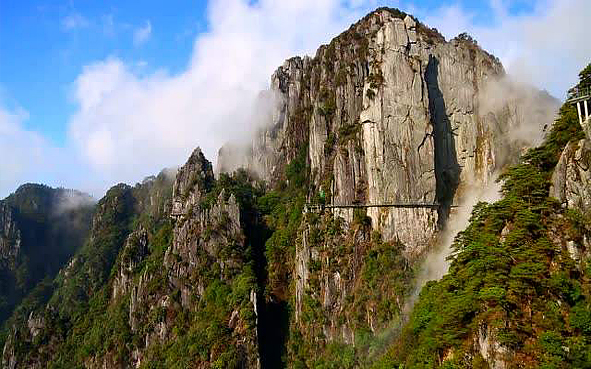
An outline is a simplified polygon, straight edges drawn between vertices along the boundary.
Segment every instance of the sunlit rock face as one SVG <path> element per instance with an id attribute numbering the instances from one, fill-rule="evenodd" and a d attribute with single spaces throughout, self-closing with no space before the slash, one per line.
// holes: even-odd
<path id="1" fill-rule="evenodd" d="M 297 242 L 293 272 L 296 329 L 305 337 L 315 337 L 320 331 L 323 342 L 355 342 L 355 331 L 361 324 L 375 333 L 388 327 L 375 302 L 366 302 L 363 323 L 350 315 L 351 302 L 360 298 L 361 271 L 372 245 L 372 231 L 379 231 L 383 240 L 400 244 L 406 261 L 394 265 L 403 270 L 436 242 L 438 233 L 453 214 L 452 205 L 461 205 L 474 188 L 481 189 L 492 183 L 503 166 L 517 161 L 523 150 L 541 138 L 542 126 L 552 122 L 559 103 L 548 95 L 537 90 L 511 82 L 498 59 L 480 48 L 470 37 L 464 35 L 447 42 L 437 31 L 428 28 L 413 17 L 391 9 L 381 9 L 370 14 L 326 45 L 319 48 L 314 57 L 291 58 L 274 72 L 269 87 L 279 102 L 266 125 L 246 148 L 234 145 L 224 146 L 219 152 L 218 169 L 230 171 L 237 166 L 245 166 L 257 173 L 272 186 L 286 179 L 285 173 L 289 163 L 305 149 L 311 177 L 307 201 L 314 202 L 323 191 L 329 204 L 440 204 L 433 208 L 371 207 L 363 210 L 371 220 L 369 228 L 359 227 L 359 213 L 352 209 L 334 208 L 321 216 L 320 224 L 306 224 L 301 227 Z M 345 235 L 325 237 L 318 243 L 311 234 L 316 227 L 326 236 L 331 220 L 344 218 Z M 307 322 L 305 315 L 310 313 L 310 300 L 325 319 L 322 323 Z M 402 293 L 388 301 L 395 301 L 400 312 L 403 302 Z"/>
<path id="2" fill-rule="evenodd" d="M 315 57 L 291 58 L 272 75 L 271 87 L 280 97 L 280 102 L 274 111 L 270 128 L 264 128 L 245 151 L 228 145 L 220 150 L 219 165 L 225 170 L 232 170 L 231 162 L 250 167 L 271 183 L 279 181 L 284 168 L 302 148 L 306 148 L 314 183 L 310 196 L 321 189 L 329 193 L 332 204 L 410 202 L 443 204 L 439 211 L 425 208 L 406 209 L 386 208 L 368 208 L 373 228 L 381 231 L 385 239 L 398 239 L 406 245 L 408 254 L 418 254 L 427 246 L 448 215 L 450 205 L 461 200 L 462 187 L 467 183 L 482 187 L 490 181 L 494 172 L 514 157 L 518 147 L 506 134 L 524 119 L 516 104 L 482 104 L 480 92 L 506 74 L 498 59 L 481 49 L 469 38 L 457 38 L 448 42 L 435 30 L 429 29 L 408 15 L 388 9 L 381 9 L 367 16 L 327 45 L 320 47 Z M 353 210 L 346 209 L 334 211 L 351 222 Z M 240 161 L 234 160 L 238 153 Z"/>
<path id="3" fill-rule="evenodd" d="M 14 219 L 13 210 L 7 205 L 0 201 L 0 259 L 2 264 L 7 265 L 11 265 L 14 263 L 15 259 L 19 252 L 21 241 L 21 236 Z"/>
<path id="4" fill-rule="evenodd" d="M 586 213 L 591 209 L 591 171 L 589 166 L 591 163 L 591 142 L 587 139 L 582 139 L 577 142 L 572 142 L 568 143 L 561 155 L 552 177 L 552 185 L 550 191 L 550 196 L 557 198 L 564 206 Z"/>
<path id="5" fill-rule="evenodd" d="M 121 184 L 112 188 L 94 210 L 87 244 L 60 271 L 49 304 L 27 314 L 7 335 L 2 356 L 2 366 L 41 368 L 64 353 L 58 352 L 77 329 L 55 330 L 58 313 L 77 328 L 73 306 L 90 302 L 100 291 L 105 315 L 92 322 L 105 325 L 115 311 L 120 324 L 113 332 L 133 335 L 122 354 L 117 344 L 85 354 L 83 365 L 88 368 L 142 367 L 157 360 L 163 349 L 187 339 L 187 330 L 195 341 L 179 350 L 194 357 L 194 367 L 227 367 L 260 368 L 269 349 L 260 342 L 272 343 L 272 350 L 284 343 L 274 341 L 280 329 L 292 337 L 285 354 L 288 361 L 294 358 L 294 346 L 307 345 L 320 354 L 330 341 L 357 345 L 360 334 L 379 335 L 403 314 L 416 260 L 432 243 L 450 215 L 451 205 L 461 204 L 469 186 L 485 187 L 502 167 L 516 158 L 525 144 L 515 134 L 527 119 L 522 100 L 503 95 L 508 90 L 502 65 L 466 35 L 449 41 L 412 17 L 393 9 L 378 9 L 318 50 L 314 57 L 290 58 L 272 74 L 270 89 L 259 95 L 266 114 L 259 114 L 262 128 L 247 145 L 232 143 L 220 149 L 217 170 L 223 172 L 245 167 L 259 174 L 276 196 L 299 200 L 279 211 L 289 215 L 289 233 L 270 215 L 245 202 L 245 193 L 222 185 L 230 177 L 215 178 L 212 166 L 198 147 L 176 174 L 165 171 L 132 187 Z M 587 168 L 588 141 L 568 145 L 555 173 L 553 195 L 569 206 L 588 207 L 591 177 Z M 14 213 L 0 202 L 0 262 L 9 263 L 18 256 L 24 234 L 13 224 Z M 474 349 L 494 367 L 502 369 L 505 350 L 499 343 L 496 329 L 482 325 L 473 339 Z M 324 193 L 329 204 L 437 204 L 412 208 L 372 207 L 358 211 L 342 208 L 313 214 L 300 212 L 305 191 L 311 203 Z M 298 178 L 309 170 L 311 179 L 295 186 L 288 184 L 289 163 L 304 153 L 307 166 L 299 164 Z M 277 229 L 280 258 L 272 259 L 268 242 L 268 227 Z M 546 106 L 548 98 L 533 92 L 528 98 L 535 106 Z M 544 110 L 540 126 L 554 118 Z M 222 364 L 230 353 L 235 366 Z"/>

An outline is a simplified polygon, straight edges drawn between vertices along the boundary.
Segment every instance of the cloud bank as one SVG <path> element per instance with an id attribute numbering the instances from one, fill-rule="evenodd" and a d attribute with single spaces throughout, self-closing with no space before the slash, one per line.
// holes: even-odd
<path id="1" fill-rule="evenodd" d="M 491 25 L 483 26 L 475 23 L 476 14 L 468 12 L 457 6 L 444 6 L 433 12 L 420 11 L 425 14 L 424 21 L 433 27 L 437 27 L 448 39 L 462 32 L 466 31 L 474 36 L 482 47 L 500 58 L 508 73 L 518 81 L 532 84 L 542 89 L 546 89 L 557 98 L 564 99 L 566 90 L 577 82 L 579 71 L 591 62 L 591 43 L 589 43 L 589 14 L 591 14 L 591 0 L 543 0 L 533 1 L 533 10 L 527 14 L 511 15 L 509 8 L 511 1 L 491 0 L 490 4 L 494 11 L 490 16 Z"/>
<path id="2" fill-rule="evenodd" d="M 111 185 L 118 182 L 134 183 L 166 167 L 181 165 L 196 146 L 200 146 L 212 161 L 222 143 L 250 134 L 255 124 L 250 111 L 260 91 L 267 88 L 272 72 L 290 56 L 314 53 L 319 45 L 327 42 L 369 11 L 380 5 L 398 6 L 418 16 L 423 22 L 442 31 L 448 38 L 464 31 L 471 32 L 483 47 L 500 57 L 510 73 L 560 96 L 575 81 L 577 73 L 587 62 L 591 52 L 585 18 L 591 13 L 591 2 L 584 0 L 538 0 L 531 14 L 511 16 L 501 1 L 493 1 L 495 13 L 489 26 L 478 26 L 474 15 L 457 6 L 443 6 L 437 9 L 422 9 L 411 2 L 389 2 L 385 4 L 370 0 L 312 0 L 286 1 L 210 0 L 207 13 L 208 30 L 197 35 L 185 69 L 176 75 L 162 69 L 146 73 L 149 67 L 137 69 L 137 63 L 113 56 L 87 64 L 72 85 L 72 98 L 78 109 L 68 121 L 68 142 L 64 148 L 51 147 L 39 134 L 23 129 L 27 114 L 0 110 L 0 150 L 16 158 L 0 165 L 0 198 L 6 195 L 24 181 L 39 181 L 51 184 L 80 188 L 99 196 Z M 150 22 L 135 31 L 136 46 L 147 41 L 151 33 Z M 77 24 L 73 18 L 61 26 L 67 27 Z M 112 18 L 105 18 L 105 27 L 112 23 Z"/>
<path id="3" fill-rule="evenodd" d="M 260 91 L 267 88 L 272 73 L 286 58 L 296 54 L 313 53 L 320 44 L 328 41 L 369 10 L 356 4 L 332 0 L 307 0 L 295 2 L 262 1 L 254 4 L 239 0 L 211 1 L 208 11 L 209 30 L 196 38 L 192 54 L 185 71 L 173 76 L 162 69 L 146 75 L 136 72 L 133 64 L 114 57 L 86 66 L 74 83 L 73 97 L 79 108 L 69 123 L 69 138 L 76 151 L 80 152 L 92 170 L 97 172 L 110 183 L 118 181 L 133 182 L 164 167 L 182 164 L 195 146 L 201 146 L 206 155 L 213 161 L 218 150 L 227 140 L 250 134 L 254 124 L 251 112 Z"/>

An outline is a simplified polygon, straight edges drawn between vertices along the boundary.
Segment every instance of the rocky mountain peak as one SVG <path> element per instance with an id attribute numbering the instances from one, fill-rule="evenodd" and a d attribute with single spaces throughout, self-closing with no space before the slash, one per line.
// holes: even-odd
<path id="1" fill-rule="evenodd" d="M 502 82 L 505 72 L 498 59 L 481 49 L 475 40 L 464 34 L 448 41 L 412 16 L 393 8 L 378 8 L 318 50 L 314 56 L 291 57 L 271 75 L 270 90 L 260 93 L 261 109 L 253 114 L 263 127 L 252 139 L 252 145 L 229 145 L 219 150 L 219 175 L 198 147 L 177 172 L 164 171 L 133 186 L 119 184 L 110 189 L 94 210 L 91 234 L 51 282 L 41 284 L 38 301 L 17 309 L 4 337 L 3 366 L 111 368 L 158 366 L 234 368 L 327 367 L 368 367 L 390 343 L 414 298 L 416 271 L 428 249 L 450 234 L 451 217 L 473 189 L 482 189 L 497 178 L 497 173 L 517 159 L 524 145 L 516 144 L 515 128 L 524 123 L 524 115 L 541 126 L 552 119 L 554 113 L 524 114 L 522 102 L 502 96 L 503 88 L 487 96 L 490 85 Z M 566 205 L 590 206 L 589 142 L 573 141 L 567 145 L 552 179 L 554 193 Z M 532 242 L 524 248 L 506 220 L 485 225 L 487 233 L 498 226 L 503 239 L 496 243 L 492 234 L 462 259 L 467 264 L 482 257 L 470 279 L 461 273 L 452 285 L 443 285 L 437 295 L 459 297 L 457 286 L 477 280 L 497 267 L 487 256 L 504 257 L 496 249 L 507 246 L 506 253 L 538 246 L 546 263 L 550 242 Z M 481 357 L 494 367 L 495 358 L 489 351 L 507 352 L 494 339 L 499 331 L 480 324 L 478 334 L 462 338 L 458 344 L 466 348 L 475 340 L 468 359 Z M 473 300 L 438 305 L 473 309 L 472 318 L 493 308 L 516 305 L 496 305 L 504 291 L 482 289 L 486 295 L 474 290 Z M 12 225 L 17 214 L 0 202 L 0 258 L 7 246 L 26 241 Z M 529 189 L 510 200 L 524 210 L 523 225 L 534 232 L 545 226 L 542 219 L 530 217 L 525 198 L 543 193 L 528 186 L 537 173 L 516 171 Z M 518 264 L 534 255 L 523 253 L 524 259 L 505 259 L 502 265 L 516 264 L 516 274 L 505 269 L 506 281 L 524 273 Z M 548 157 L 558 158 L 558 149 L 570 131 L 562 130 Z M 443 312 L 431 316 L 464 324 L 464 317 Z M 38 210 L 43 202 L 25 195 L 21 203 Z M 548 105 L 547 96 L 531 94 L 532 106 Z M 439 349 L 434 354 L 440 364 L 454 354 Z M 556 201 L 544 201 L 539 211 L 558 210 Z M 545 173 L 532 184 L 545 188 L 550 173 Z M 485 258 L 473 253 L 493 244 Z M 531 325 L 532 312 L 543 305 L 527 306 Z M 479 301 L 491 298 L 495 305 L 480 305 Z M 511 211 L 503 209 L 494 215 L 511 216 Z M 589 235 L 579 235 L 588 250 Z M 580 261 L 583 252 L 572 253 Z M 460 235 L 457 244 L 468 240 Z M 398 363 L 379 367 L 399 367 Z"/>
<path id="2" fill-rule="evenodd" d="M 511 122 L 521 122 L 521 117 L 506 115 L 507 104 L 491 109 L 480 106 L 480 93 L 491 83 L 502 78 L 505 73 L 500 61 L 466 38 L 447 42 L 436 30 L 428 28 L 413 17 L 396 9 L 380 8 L 365 17 L 326 45 L 321 46 L 314 57 L 296 57 L 287 60 L 272 76 L 270 87 L 279 97 L 279 103 L 272 114 L 272 124 L 261 131 L 246 151 L 221 150 L 218 162 L 221 168 L 230 171 L 242 165 L 257 172 L 272 185 L 284 178 L 284 168 L 304 149 L 313 177 L 309 197 L 323 190 L 332 204 L 407 202 L 437 202 L 445 205 L 438 211 L 419 209 L 368 209 L 373 228 L 382 232 L 386 239 L 399 239 L 414 253 L 419 253 L 446 219 L 450 204 L 461 199 L 456 197 L 456 191 L 468 183 L 487 183 L 493 173 L 505 164 L 506 139 L 501 137 L 510 129 Z M 349 222 L 353 220 L 353 210 L 335 210 Z"/>
<path id="3" fill-rule="evenodd" d="M 178 171 L 176 175 L 176 179 L 173 185 L 173 194 L 172 215 L 174 216 L 186 213 L 192 205 L 197 204 L 202 195 L 210 188 L 215 178 L 212 165 L 205 157 L 198 146 L 193 152 L 187 161 Z"/>

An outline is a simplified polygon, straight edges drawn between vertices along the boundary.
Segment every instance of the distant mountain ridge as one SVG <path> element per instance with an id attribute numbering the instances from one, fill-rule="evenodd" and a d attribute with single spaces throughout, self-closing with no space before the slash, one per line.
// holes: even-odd
<path id="1" fill-rule="evenodd" d="M 198 147 L 176 173 L 166 170 L 135 185 L 116 184 L 96 203 L 86 203 L 84 193 L 27 184 L 0 203 L 0 258 L 12 284 L 0 291 L 13 300 L 7 307 L 0 339 L 2 367 L 10 368 L 426 368 L 434 367 L 507 368 L 569 363 L 572 367 L 589 365 L 590 329 L 588 250 L 590 235 L 585 208 L 573 206 L 591 197 L 579 182 L 589 180 L 589 145 L 574 118 L 572 107 L 564 106 L 542 145 L 519 157 L 531 145 L 529 123 L 537 129 L 553 121 L 556 102 L 545 93 L 508 86 L 502 64 L 465 34 L 447 42 L 439 33 L 398 9 L 378 8 L 318 50 L 314 57 L 290 58 L 272 74 L 270 91 L 279 101 L 247 148 L 227 145 L 220 149 L 218 174 Z M 463 201 L 471 188 L 488 186 L 503 170 L 503 199 L 494 205 L 478 204 L 468 229 L 456 240 L 451 270 L 441 281 L 428 283 L 405 325 L 418 267 L 454 213 L 450 205 Z M 416 200 L 443 204 L 439 209 L 322 209 L 322 204 L 370 204 Z M 306 203 L 318 204 L 318 212 L 305 211 Z M 75 232 L 64 223 L 81 220 Z"/>
<path id="2" fill-rule="evenodd" d="M 5 321 L 14 306 L 43 279 L 53 280 L 60 269 L 67 263 L 76 250 L 80 248 L 87 238 L 94 205 L 92 197 L 79 191 L 61 188 L 55 189 L 41 184 L 24 184 L 13 193 L 0 202 L 0 276 L 0 320 Z"/>

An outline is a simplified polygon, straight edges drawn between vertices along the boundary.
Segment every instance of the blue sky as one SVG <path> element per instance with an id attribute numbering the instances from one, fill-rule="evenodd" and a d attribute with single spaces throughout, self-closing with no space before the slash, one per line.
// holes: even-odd
<path id="1" fill-rule="evenodd" d="M 589 56 L 587 17 L 591 12 L 591 2 L 587 0 L 382 1 L 372 0 L 279 0 L 141 1 L 12 1 L 0 1 L 0 155 L 12 157 L 8 164 L 0 164 L 0 198 L 25 181 L 45 182 L 51 185 L 82 188 L 98 196 L 109 186 L 118 181 L 134 182 L 165 167 L 182 164 L 190 151 L 199 144 L 213 161 L 218 147 L 228 139 L 247 134 L 250 128 L 241 120 L 249 99 L 266 86 L 273 71 L 286 58 L 296 54 L 311 53 L 366 13 L 379 6 L 394 6 L 413 14 L 449 38 L 467 30 L 476 37 L 481 46 L 499 56 L 509 71 L 522 79 L 561 97 Z"/>
<path id="2" fill-rule="evenodd" d="M 127 1 L 38 1 L 20 0 L 0 2 L 0 80 L 1 96 L 7 104 L 18 104 L 28 111 L 30 116 L 26 128 L 37 130 L 60 146 L 65 144 L 68 117 L 75 112 L 76 107 L 70 96 L 72 83 L 85 65 L 108 56 L 116 56 L 128 61 L 138 63 L 138 69 L 167 68 L 172 74 L 180 71 L 189 60 L 195 35 L 208 27 L 205 17 L 206 1 L 180 1 L 166 2 L 150 0 L 139 3 Z M 148 21 L 152 30 L 144 43 L 134 45 L 134 33 L 146 25 Z"/>
<path id="3" fill-rule="evenodd" d="M 0 2 L 0 95 L 7 105 L 20 105 L 30 114 L 25 128 L 38 131 L 58 146 L 64 146 L 66 141 L 68 117 L 75 113 L 76 106 L 70 95 L 73 82 L 87 64 L 113 56 L 137 65 L 138 73 L 147 73 L 155 69 L 164 68 L 171 74 L 177 73 L 185 67 L 190 58 L 194 39 L 198 33 L 207 31 L 208 26 L 206 14 L 207 1 L 177 0 L 166 2 L 151 0 L 139 2 L 123 1 L 38 1 L 23 0 Z M 475 14 L 475 22 L 485 24 L 491 22 L 491 4 L 487 1 L 449 2 L 449 4 L 458 4 L 467 12 Z M 407 8 L 417 7 L 422 10 L 442 6 L 442 1 L 427 0 L 408 3 Z M 511 13 L 530 11 L 533 3 L 525 0 L 510 3 Z M 149 22 L 151 32 L 143 43 L 134 42 L 134 33 L 146 26 Z M 392 5 L 406 5 L 387 1 L 382 3 Z"/>

